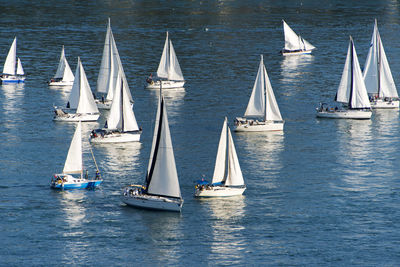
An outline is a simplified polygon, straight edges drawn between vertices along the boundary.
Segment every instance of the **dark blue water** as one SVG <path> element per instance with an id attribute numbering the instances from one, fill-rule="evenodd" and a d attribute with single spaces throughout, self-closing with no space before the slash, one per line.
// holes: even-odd
<path id="1" fill-rule="evenodd" d="M 173 265 L 274 265 L 395 266 L 400 263 L 400 168 L 399 111 L 375 111 L 371 121 L 321 120 L 315 119 L 315 109 L 319 101 L 332 101 L 339 83 L 346 55 L 349 35 L 353 36 L 361 65 L 364 65 L 373 28 L 373 21 L 376 17 L 395 81 L 400 87 L 400 28 L 399 3 L 395 1 L 278 1 L 17 1 L 2 5 L 0 13 L 0 62 L 2 66 L 14 35 L 18 36 L 18 52 L 27 74 L 26 84 L 19 86 L 0 86 L 0 253 L 0 265 Z M 105 181 L 99 190 L 56 192 L 49 189 L 49 182 L 53 174 L 61 171 L 74 130 L 74 124 L 52 122 L 52 106 L 65 104 L 69 92 L 48 88 L 45 82 L 55 73 L 62 44 L 73 71 L 80 56 L 91 86 L 95 89 L 108 16 L 111 20 L 114 35 L 135 102 L 134 109 L 138 122 L 144 128 L 141 143 L 115 146 L 94 146 L 93 150 Z M 182 194 L 185 201 L 181 214 L 144 211 L 126 207 L 119 198 L 123 186 L 130 183 L 143 183 L 145 177 L 158 95 L 143 88 L 145 77 L 157 69 L 167 29 L 170 33 L 187 84 L 185 92 L 166 92 L 169 120 Z M 247 189 L 243 197 L 199 201 L 193 197 L 194 181 L 203 175 L 212 176 L 220 130 L 225 115 L 230 121 L 244 113 L 257 70 L 261 52 L 282 114 L 286 121 L 284 134 L 233 134 Z M 312 56 L 285 58 L 277 53 L 284 46 L 281 19 L 285 19 L 292 28 L 317 47 Z M 84 145 L 84 165 L 94 171 L 87 140 Z M 104 124 L 104 113 L 98 122 L 84 124 L 83 129 L 87 132 Z"/>

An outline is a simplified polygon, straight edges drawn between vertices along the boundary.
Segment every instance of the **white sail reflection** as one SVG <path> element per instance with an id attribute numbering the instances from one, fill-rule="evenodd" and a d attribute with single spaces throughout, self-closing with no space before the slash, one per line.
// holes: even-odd
<path id="1" fill-rule="evenodd" d="M 240 134 L 236 132 L 236 143 L 242 145 L 246 152 L 246 161 L 243 163 L 248 165 L 247 166 L 243 165 L 242 167 L 248 177 L 261 177 L 265 180 L 257 182 L 257 186 L 260 190 L 263 186 L 265 191 L 277 186 L 275 182 L 279 177 L 279 175 L 283 167 L 282 160 L 282 153 L 284 149 L 284 134 L 280 131 L 276 132 L 257 132 L 251 133 L 251 132 Z M 261 161 L 264 164 L 260 164 Z"/>
<path id="2" fill-rule="evenodd" d="M 1 101 L 3 106 L 4 113 L 3 114 L 3 127 L 9 129 L 13 129 L 19 126 L 24 123 L 21 114 L 23 111 L 21 107 L 24 105 L 23 100 L 25 92 L 24 89 L 24 83 L 20 83 L 16 84 L 1 84 L 1 88 L 3 92 L 5 100 Z"/>
<path id="3" fill-rule="evenodd" d="M 59 102 L 60 103 L 66 103 L 68 102 L 72 87 L 72 85 L 70 86 L 66 85 L 68 86 L 49 86 L 49 90 L 50 90 L 58 94 L 61 98 Z"/>
<path id="4" fill-rule="evenodd" d="M 375 151 L 375 140 L 372 133 L 372 120 L 338 120 L 338 137 L 339 139 L 337 155 L 338 167 L 335 171 L 345 184 L 341 185 L 343 190 L 356 191 L 363 191 L 368 189 L 370 177 L 376 171 L 373 167 L 375 159 L 377 155 Z"/>
<path id="5" fill-rule="evenodd" d="M 291 82 L 297 79 L 299 75 L 304 75 L 304 68 L 308 65 L 312 64 L 314 60 L 314 56 L 312 55 L 300 55 L 302 56 L 297 56 L 283 57 L 283 59 L 281 65 L 281 73 L 282 77 L 281 81 L 286 82 Z"/>
<path id="6" fill-rule="evenodd" d="M 241 195 L 240 196 L 221 198 L 205 199 L 201 199 L 202 205 L 208 205 L 211 211 L 211 216 L 212 226 L 211 233 L 212 237 L 211 246 L 211 250 L 209 255 L 208 262 L 213 262 L 213 265 L 236 265 L 242 263 L 245 257 L 245 251 L 249 244 L 247 242 L 248 239 L 244 232 L 245 228 L 243 220 L 245 217 L 245 208 L 246 210 L 245 196 Z"/>
<path id="7" fill-rule="evenodd" d="M 162 93 L 164 96 L 165 101 L 168 112 L 169 120 L 169 124 L 172 125 L 178 123 L 176 120 L 170 119 L 180 115 L 180 111 L 184 101 L 183 100 L 185 96 L 186 92 L 185 92 L 184 88 L 173 88 L 175 89 L 162 90 Z M 151 89 L 150 94 L 152 94 L 153 98 L 154 99 L 158 101 L 159 94 L 159 90 L 152 90 Z"/>

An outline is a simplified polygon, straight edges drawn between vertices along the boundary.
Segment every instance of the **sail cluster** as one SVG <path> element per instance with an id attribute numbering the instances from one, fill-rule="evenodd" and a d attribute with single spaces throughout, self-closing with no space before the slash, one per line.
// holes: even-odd
<path id="1" fill-rule="evenodd" d="M 167 33 L 166 40 L 164 46 L 163 51 L 157 71 L 157 76 L 160 78 L 165 78 L 169 80 L 181 81 L 185 80 L 184 79 L 177 57 L 175 51 L 173 47 L 172 42 L 169 38 L 168 31 Z"/>
<path id="2" fill-rule="evenodd" d="M 293 51 L 299 50 L 304 51 L 311 50 L 315 49 L 315 47 L 307 41 L 300 36 L 297 35 L 289 26 L 284 20 L 282 20 L 283 24 L 284 31 L 285 45 L 284 50 Z"/>
<path id="3" fill-rule="evenodd" d="M 69 65 L 67 60 L 65 56 L 64 47 L 63 45 L 62 49 L 60 59 L 56 73 L 54 77 L 54 79 L 61 79 L 64 81 L 72 81 L 74 80 L 74 76 Z"/>
<path id="4" fill-rule="evenodd" d="M 24 75 L 24 71 L 20 59 L 16 57 L 17 49 L 17 37 L 15 37 L 8 53 L 5 63 L 3 67 L 3 72 L 4 74 L 15 75 L 15 74 L 20 75 Z"/>

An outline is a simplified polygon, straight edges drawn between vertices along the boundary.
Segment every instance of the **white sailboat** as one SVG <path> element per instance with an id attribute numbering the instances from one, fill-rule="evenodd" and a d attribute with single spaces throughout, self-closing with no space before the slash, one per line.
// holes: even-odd
<path id="1" fill-rule="evenodd" d="M 65 109 L 55 107 L 55 115 L 53 119 L 55 121 L 77 122 L 78 121 L 97 121 L 100 115 L 99 111 L 95 103 L 92 92 L 89 85 L 83 66 L 79 57 L 78 58 L 78 62 L 75 74 L 75 79 L 71 91 L 70 95 L 69 100 Z M 74 113 L 71 112 L 71 109 L 77 111 Z"/>
<path id="2" fill-rule="evenodd" d="M 300 36 L 297 35 L 289 26 L 284 20 L 282 20 L 283 24 L 285 43 L 285 45 L 281 52 L 282 52 L 282 55 L 294 55 L 307 54 L 311 54 L 315 47 L 307 41 Z"/>
<path id="3" fill-rule="evenodd" d="M 93 143 L 114 143 L 127 142 L 140 141 L 141 130 L 139 129 L 132 107 L 132 105 L 129 100 L 129 95 L 125 86 L 124 88 L 123 79 L 119 73 L 112 103 L 111 109 L 107 120 L 103 129 L 99 129 L 93 130 L 90 136 L 90 141 Z"/>
<path id="4" fill-rule="evenodd" d="M 74 76 L 69 65 L 67 60 L 65 56 L 64 47 L 63 45 L 60 58 L 56 73 L 54 77 L 48 82 L 49 86 L 72 86 L 74 81 Z"/>
<path id="5" fill-rule="evenodd" d="M 166 40 L 164 46 L 163 51 L 159 65 L 157 71 L 157 76 L 155 81 L 151 76 L 146 80 L 148 84 L 147 85 L 147 89 L 156 89 L 160 88 L 160 83 L 162 83 L 162 88 L 165 89 L 179 88 L 183 88 L 185 81 L 171 40 L 169 39 L 169 35 L 167 30 L 166 36 Z"/>
<path id="6" fill-rule="evenodd" d="M 244 117 L 237 117 L 235 120 L 235 131 L 251 132 L 258 131 L 283 131 L 284 123 L 277 103 L 272 88 L 263 60 L 262 54 L 257 75 L 252 92 Z M 262 120 L 251 119 L 257 117 L 262 117 Z"/>
<path id="7" fill-rule="evenodd" d="M 0 78 L 2 82 L 3 83 L 23 83 L 25 80 L 24 72 L 21 61 L 16 55 L 17 53 L 17 37 L 15 37 L 8 53 L 6 60 L 4 64 L 2 76 L 1 74 Z"/>
<path id="8" fill-rule="evenodd" d="M 246 188 L 241 170 L 230 130 L 227 124 L 227 118 L 225 118 L 220 138 L 216 160 L 212 182 L 211 185 L 203 181 L 199 181 L 195 188 L 195 196 L 200 197 L 220 197 L 242 195 Z"/>
<path id="9" fill-rule="evenodd" d="M 377 25 L 377 20 L 375 19 L 374 28 L 369 51 L 366 61 L 363 73 L 363 77 L 368 94 L 370 98 L 372 108 L 381 109 L 388 109 L 399 108 L 399 97 L 384 49 Z"/>
<path id="10" fill-rule="evenodd" d="M 88 179 L 88 177 L 84 177 L 83 161 L 82 152 L 82 125 L 80 121 L 77 126 L 72 140 L 70 146 L 66 160 L 64 166 L 63 172 L 60 174 L 55 174 L 50 183 L 51 188 L 58 189 L 81 189 L 94 188 L 101 184 L 103 180 L 100 178 L 100 174 L 93 154 L 92 152 L 92 156 L 97 168 L 96 173 L 96 177 L 93 179 Z M 73 176 L 73 174 L 80 174 L 80 176 L 78 177 Z"/>
<path id="11" fill-rule="evenodd" d="M 121 200 L 128 205 L 140 208 L 161 210 L 174 211 L 180 212 L 183 204 L 176 167 L 172 143 L 170 133 L 164 98 L 160 92 L 160 98 L 156 118 L 152 145 L 146 177 L 145 186 L 130 186 L 125 189 Z"/>
<path id="12" fill-rule="evenodd" d="M 95 101 L 99 109 L 110 109 L 112 102 L 114 94 L 114 90 L 116 85 L 118 73 L 120 72 L 123 80 L 123 84 L 129 97 L 130 102 L 134 103 L 133 101 L 123 67 L 121 61 L 114 37 L 111 28 L 110 18 L 108 21 L 107 30 L 99 73 L 97 83 L 97 92 L 102 94 L 101 99 L 96 99 Z"/>
<path id="13" fill-rule="evenodd" d="M 371 107 L 367 93 L 358 60 L 352 37 L 350 37 L 350 41 L 348 49 L 346 61 L 342 75 L 341 81 L 336 95 L 335 100 L 343 105 L 341 108 L 333 108 L 325 107 L 325 104 L 320 104 L 320 106 L 317 110 L 317 117 L 324 118 L 347 119 L 370 119 L 372 115 Z"/>

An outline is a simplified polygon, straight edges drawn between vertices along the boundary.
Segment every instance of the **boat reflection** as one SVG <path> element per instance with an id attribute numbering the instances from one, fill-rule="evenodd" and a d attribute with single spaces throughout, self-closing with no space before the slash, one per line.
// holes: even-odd
<path id="1" fill-rule="evenodd" d="M 282 81 L 289 82 L 290 82 L 296 79 L 300 75 L 304 75 L 304 70 L 303 72 L 304 67 L 310 64 L 314 61 L 314 56 L 312 55 L 300 55 L 298 56 L 295 55 L 291 56 L 284 56 L 281 65 L 281 69 Z"/>
<path id="2" fill-rule="evenodd" d="M 16 128 L 18 126 L 24 123 L 23 121 L 23 117 L 21 116 L 22 112 L 22 106 L 24 105 L 23 100 L 25 94 L 24 87 L 24 83 L 17 83 L 15 84 L 2 84 L 1 87 L 4 96 L 4 100 L 0 102 L 2 102 L 4 112 L 3 115 L 3 127 L 10 129 Z"/>
<path id="3" fill-rule="evenodd" d="M 212 222 L 210 235 L 212 235 L 211 246 L 211 252 L 209 255 L 208 262 L 213 262 L 213 265 L 234 265 L 242 263 L 245 256 L 245 250 L 248 245 L 246 236 L 244 232 L 245 229 L 243 220 L 245 216 L 246 205 L 245 200 L 245 196 L 240 196 L 220 198 L 201 199 L 202 205 L 207 205 L 211 211 L 211 220 Z"/>
<path id="4" fill-rule="evenodd" d="M 280 130 L 275 132 L 258 132 L 236 133 L 236 144 L 242 145 L 246 152 L 246 160 L 239 158 L 242 170 L 248 177 L 259 177 L 266 180 L 257 182 L 258 186 L 262 187 L 266 190 L 276 187 L 276 184 L 270 179 L 278 179 L 283 167 L 282 160 L 282 153 L 284 149 L 284 133 Z M 260 164 L 261 161 L 265 164 Z M 246 183 L 246 176 L 245 181 Z"/>
<path id="5" fill-rule="evenodd" d="M 72 86 L 72 85 L 70 86 L 48 86 L 49 89 L 56 93 L 58 93 L 56 94 L 61 97 L 59 98 L 61 99 L 57 100 L 57 103 L 64 103 L 61 105 L 66 105 L 66 102 L 67 104 L 71 92 Z"/>
<path id="6" fill-rule="evenodd" d="M 185 89 L 183 88 L 176 88 L 172 89 L 168 89 L 162 90 L 162 92 L 166 101 L 165 102 L 167 106 L 167 110 L 169 117 L 173 117 L 181 115 L 180 114 L 180 110 L 182 106 L 184 97 L 186 93 Z M 158 99 L 159 95 L 159 90 L 150 90 L 150 94 L 156 99 Z M 174 123 L 173 119 L 170 123 L 170 124 L 174 124 Z"/>

